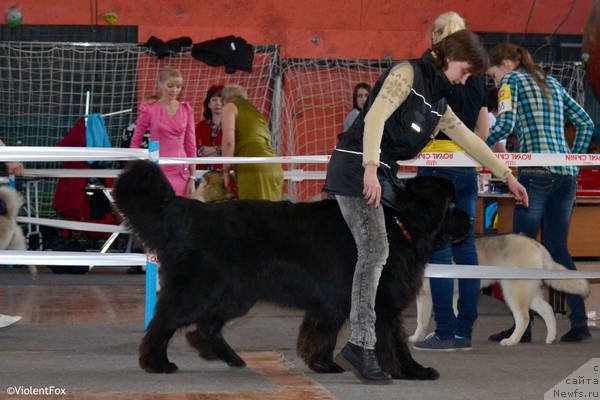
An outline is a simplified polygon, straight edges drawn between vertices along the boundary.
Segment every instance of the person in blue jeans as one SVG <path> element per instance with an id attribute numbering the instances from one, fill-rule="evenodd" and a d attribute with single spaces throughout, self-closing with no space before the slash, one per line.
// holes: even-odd
<path id="1" fill-rule="evenodd" d="M 499 88 L 499 115 L 486 142 L 490 146 L 515 130 L 519 139 L 521 151 L 529 153 L 586 153 L 591 139 L 594 127 L 592 120 L 582 107 L 574 101 L 558 81 L 552 77 L 546 75 L 542 69 L 534 64 L 531 56 L 527 50 L 513 44 L 504 43 L 496 46 L 490 51 L 490 67 L 488 71 Z M 575 199 L 578 168 L 574 166 L 554 166 L 550 167 L 519 168 L 519 182 L 526 187 L 530 197 L 529 209 L 516 205 L 513 220 L 513 230 L 517 233 L 521 232 L 535 239 L 541 226 L 541 240 L 555 261 L 572 270 L 576 269 L 568 250 L 567 243 L 570 219 Z M 578 342 L 590 337 L 584 303 L 580 296 L 567 295 L 567 303 L 571 311 L 570 315 L 571 329 L 559 339 L 563 342 Z M 572 147 L 567 144 L 564 132 L 566 118 L 577 128 Z M 514 327 L 490 336 L 490 341 L 498 341 L 512 334 Z"/>
<path id="2" fill-rule="evenodd" d="M 436 350 L 441 351 L 466 350 L 471 349 L 471 338 L 473 326 L 477 318 L 477 302 L 480 290 L 480 279 L 458 279 L 459 296 L 457 305 L 458 315 L 455 315 L 453 307 L 454 279 L 442 278 L 430 278 L 431 293 L 436 326 L 435 335 L 431 335 L 423 341 L 414 344 L 414 348 L 418 350 Z M 438 176 L 443 177 L 451 181 L 455 188 L 458 208 L 474 218 L 475 214 L 478 189 L 477 177 L 478 173 L 475 168 L 451 168 L 419 168 L 418 175 L 426 176 Z M 466 239 L 459 243 L 444 246 L 436 251 L 429 262 L 436 264 L 451 264 L 453 259 L 459 265 L 477 265 L 478 261 L 474 241 L 474 230 L 472 226 Z"/>
<path id="3" fill-rule="evenodd" d="M 459 279 L 458 317 L 454 314 L 453 303 L 454 279 L 442 278 L 430 278 L 430 285 L 436 328 L 435 333 L 424 340 L 414 344 L 415 350 L 431 350 L 442 351 L 467 350 L 471 349 L 471 337 L 473 326 L 477 318 L 477 304 L 480 288 L 480 279 Z M 448 104 L 464 124 L 468 128 L 484 140 L 489 130 L 485 78 L 481 76 L 470 76 L 465 85 L 453 85 L 451 94 L 447 96 Z M 457 198 L 457 207 L 474 218 L 475 216 L 478 191 L 478 173 L 474 167 L 443 168 L 422 167 L 418 171 L 418 175 L 445 177 L 454 184 Z M 460 243 L 446 246 L 436 251 L 430 260 L 433 264 L 452 264 L 453 259 L 459 265 L 477 265 L 478 261 L 474 241 L 474 230 L 472 226 L 468 237 Z M 458 13 L 450 11 L 438 16 L 432 25 L 431 36 L 434 44 L 448 35 L 466 27 L 465 21 Z M 442 131 L 422 151 L 437 152 L 459 152 L 463 150 Z"/>
<path id="4" fill-rule="evenodd" d="M 519 173 L 519 180 L 528 191 L 530 198 L 530 207 L 526 209 L 516 206 L 514 211 L 513 230 L 517 233 L 523 233 L 528 236 L 535 239 L 541 226 L 541 240 L 555 261 L 572 270 L 576 269 L 567 247 L 569 224 L 576 195 L 576 176 L 570 175 L 556 175 L 543 168 L 520 168 Z M 569 317 L 573 331 L 578 334 L 564 335 L 560 341 L 578 341 L 590 336 L 587 326 L 587 319 L 584 302 L 581 296 L 566 294 L 567 305 L 571 311 Z"/>

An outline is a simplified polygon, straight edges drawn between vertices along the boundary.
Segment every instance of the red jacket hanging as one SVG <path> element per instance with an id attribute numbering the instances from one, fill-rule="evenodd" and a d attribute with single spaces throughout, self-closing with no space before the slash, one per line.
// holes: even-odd
<path id="1" fill-rule="evenodd" d="M 89 220 L 90 214 L 89 201 L 86 196 L 85 189 L 89 178 L 59 178 L 57 184 L 53 201 L 53 207 L 59 212 L 66 217 L 77 220 Z M 86 147 L 86 131 L 84 118 L 80 118 L 63 139 L 58 142 L 56 146 L 63 147 Z M 68 161 L 63 163 L 63 168 L 76 169 L 89 169 L 90 167 L 86 161 Z"/>

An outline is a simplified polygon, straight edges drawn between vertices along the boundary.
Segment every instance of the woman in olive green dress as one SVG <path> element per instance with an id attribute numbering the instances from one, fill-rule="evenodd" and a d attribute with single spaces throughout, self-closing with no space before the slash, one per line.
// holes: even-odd
<path id="1" fill-rule="evenodd" d="M 238 85 L 227 85 L 223 90 L 222 95 L 223 105 L 222 129 L 223 133 L 222 148 L 222 156 L 227 157 L 233 156 L 248 157 L 268 157 L 276 155 L 271 143 L 271 137 L 267 122 L 263 116 L 248 99 L 245 89 Z M 283 172 L 281 164 L 237 164 L 233 166 L 224 165 L 224 170 L 227 187 L 229 176 L 229 170 L 234 169 L 238 188 L 238 199 L 246 199 L 280 201 L 283 193 Z"/>

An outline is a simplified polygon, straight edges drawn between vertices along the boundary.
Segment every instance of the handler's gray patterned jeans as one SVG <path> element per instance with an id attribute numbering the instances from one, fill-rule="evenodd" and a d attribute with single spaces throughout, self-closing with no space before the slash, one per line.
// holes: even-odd
<path id="1" fill-rule="evenodd" d="M 374 307 L 378 284 L 381 273 L 388 256 L 388 244 L 384 216 L 383 207 L 368 206 L 364 197 L 352 197 L 335 195 L 342 214 L 355 240 L 358 256 L 353 278 L 350 318 L 351 334 L 349 342 L 367 349 L 374 349 L 376 341 L 375 326 L 376 315 Z"/>

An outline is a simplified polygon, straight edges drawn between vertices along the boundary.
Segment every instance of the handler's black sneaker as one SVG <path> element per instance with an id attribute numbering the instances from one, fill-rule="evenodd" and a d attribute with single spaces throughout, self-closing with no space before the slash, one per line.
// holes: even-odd
<path id="1" fill-rule="evenodd" d="M 499 342 L 511 336 L 514 331 L 515 327 L 514 325 L 508 329 L 495 334 L 490 335 L 488 338 L 489 341 L 494 342 Z M 520 343 L 531 343 L 531 324 L 530 322 L 523 335 L 520 340 Z"/>
<path id="2" fill-rule="evenodd" d="M 586 325 L 581 327 L 574 327 L 569 330 L 566 334 L 561 337 L 560 342 L 579 342 L 583 340 L 591 337 L 590 331 Z"/>
<path id="3" fill-rule="evenodd" d="M 389 384 L 393 383 L 391 376 L 387 373 L 381 370 L 377 360 L 375 350 L 367 349 L 349 342 L 347 342 L 343 349 L 335 358 L 335 363 L 345 370 L 353 372 L 356 377 L 362 382 L 366 384 Z"/>

